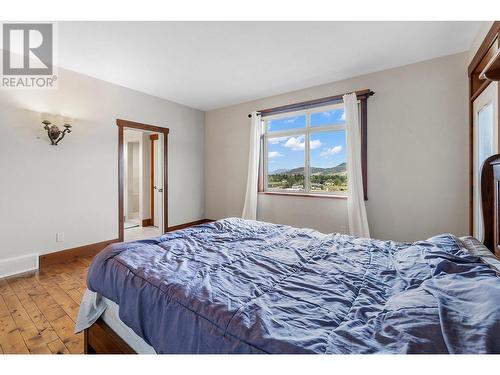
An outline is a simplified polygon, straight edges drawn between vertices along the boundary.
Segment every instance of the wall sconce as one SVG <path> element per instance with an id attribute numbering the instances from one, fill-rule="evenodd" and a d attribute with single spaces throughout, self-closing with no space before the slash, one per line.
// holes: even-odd
<path id="1" fill-rule="evenodd" d="M 47 119 L 47 115 L 42 122 L 49 138 L 51 142 L 51 145 L 57 146 L 60 141 L 64 138 L 66 134 L 71 132 L 72 127 L 69 123 L 70 119 L 64 117 L 62 120 L 64 130 L 60 130 L 58 126 Z"/>

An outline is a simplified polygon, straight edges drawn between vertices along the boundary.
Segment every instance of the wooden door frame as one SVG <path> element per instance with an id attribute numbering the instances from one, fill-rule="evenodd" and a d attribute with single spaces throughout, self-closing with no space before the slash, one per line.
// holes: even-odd
<path id="1" fill-rule="evenodd" d="M 163 134 L 164 138 L 163 151 L 164 155 L 163 166 L 163 200 L 164 212 L 162 234 L 167 232 L 168 228 L 168 139 L 169 129 L 162 127 L 146 124 L 121 119 L 117 119 L 116 124 L 118 127 L 118 219 L 119 235 L 118 237 L 120 242 L 124 242 L 124 182 L 125 174 L 124 151 L 124 131 L 126 128 L 131 129 L 135 129 L 149 131 Z"/>
<path id="2" fill-rule="evenodd" d="M 155 199 L 154 198 L 154 192 L 155 170 L 155 154 L 154 141 L 157 141 L 159 139 L 158 134 L 153 134 L 149 136 L 150 140 L 150 220 L 149 222 L 152 227 L 155 221 L 154 216 L 155 211 L 154 206 Z"/>
<path id="3" fill-rule="evenodd" d="M 469 234 L 473 236 L 473 219 L 474 205 L 473 198 L 474 194 L 473 190 L 474 178 L 473 174 L 474 168 L 474 134 L 473 122 L 474 118 L 473 108 L 473 104 L 475 100 L 486 88 L 490 83 L 489 79 L 482 82 L 478 80 L 483 66 L 488 59 L 487 53 L 494 42 L 500 43 L 500 21 L 495 21 L 486 35 L 477 51 L 468 67 L 469 95 L 469 175 L 469 221 Z M 500 114 L 500 83 L 498 97 Z M 498 141 L 500 149 L 500 138 Z M 498 133 L 500 137 L 500 130 Z"/>

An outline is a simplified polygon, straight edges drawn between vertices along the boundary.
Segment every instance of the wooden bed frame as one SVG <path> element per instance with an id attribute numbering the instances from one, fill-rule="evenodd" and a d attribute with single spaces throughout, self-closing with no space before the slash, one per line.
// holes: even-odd
<path id="1" fill-rule="evenodd" d="M 137 354 L 134 350 L 116 333 L 101 319 L 99 318 L 92 326 L 84 330 L 84 354 Z"/>
<path id="2" fill-rule="evenodd" d="M 483 216 L 484 237 L 483 244 L 498 258 L 500 258 L 500 207 L 499 203 L 500 193 L 500 154 L 496 154 L 486 159 L 482 166 L 481 175 L 481 204 Z"/>
<path id="3" fill-rule="evenodd" d="M 484 232 L 484 244 L 488 249 L 494 253 L 496 257 L 500 258 L 500 207 L 499 203 L 500 195 L 500 154 L 496 154 L 488 158 L 483 164 L 481 172 L 481 202 L 483 214 Z M 84 331 L 84 354 L 137 354 L 134 350 L 100 318 L 96 323 Z"/>

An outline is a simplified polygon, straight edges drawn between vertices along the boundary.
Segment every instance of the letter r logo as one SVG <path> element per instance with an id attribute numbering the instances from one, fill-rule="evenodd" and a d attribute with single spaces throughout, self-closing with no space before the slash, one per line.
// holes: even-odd
<path id="1" fill-rule="evenodd" d="M 3 75 L 52 75 L 53 71 L 53 25 L 49 23 L 43 23 L 39 24 L 3 24 L 3 61 Z"/>

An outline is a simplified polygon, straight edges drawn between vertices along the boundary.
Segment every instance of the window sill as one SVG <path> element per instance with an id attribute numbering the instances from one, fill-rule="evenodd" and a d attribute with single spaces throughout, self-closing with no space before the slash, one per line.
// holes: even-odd
<path id="1" fill-rule="evenodd" d="M 317 194 L 295 193 L 273 192 L 269 192 L 261 191 L 262 192 L 258 192 L 258 194 L 267 195 L 287 196 L 294 197 L 300 197 L 315 198 L 336 199 L 347 199 L 347 195 L 337 195 L 333 194 L 329 195 L 325 194 Z"/>

